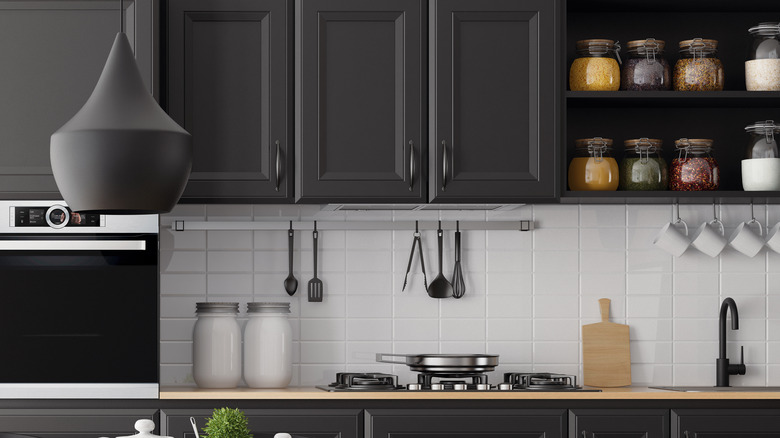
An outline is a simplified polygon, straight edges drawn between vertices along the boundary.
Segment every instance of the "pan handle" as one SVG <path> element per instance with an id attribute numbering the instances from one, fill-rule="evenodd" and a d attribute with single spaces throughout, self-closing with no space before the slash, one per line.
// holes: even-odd
<path id="1" fill-rule="evenodd" d="M 401 361 L 391 360 L 385 359 L 385 357 L 400 357 L 407 358 L 407 355 L 399 354 L 391 354 L 377 353 L 376 356 L 376 361 L 379 362 L 385 363 L 402 364 L 406 365 L 408 363 L 404 360 L 405 361 Z"/>

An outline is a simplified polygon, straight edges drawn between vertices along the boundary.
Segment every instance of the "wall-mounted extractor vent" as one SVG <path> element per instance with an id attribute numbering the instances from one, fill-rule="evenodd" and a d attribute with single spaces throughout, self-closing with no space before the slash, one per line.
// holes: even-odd
<path id="1" fill-rule="evenodd" d="M 525 204 L 328 204 L 323 206 L 322 211 L 383 211 L 390 210 L 413 211 L 428 211 L 432 210 L 437 211 L 507 211 L 515 209 Z"/>

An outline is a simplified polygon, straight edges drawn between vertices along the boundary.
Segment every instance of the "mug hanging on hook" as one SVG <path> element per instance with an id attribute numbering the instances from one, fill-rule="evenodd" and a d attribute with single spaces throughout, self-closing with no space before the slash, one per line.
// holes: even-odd
<path id="1" fill-rule="evenodd" d="M 749 257 L 753 257 L 758 254 L 765 242 L 763 236 L 763 225 L 755 219 L 753 203 L 751 201 L 751 219 L 746 222 L 741 222 L 730 236 L 729 245 L 741 253 Z M 749 226 L 757 224 L 759 233 L 757 235 Z"/>
<path id="2" fill-rule="evenodd" d="M 713 202 L 713 220 L 709 222 L 705 222 L 700 225 L 692 235 L 691 245 L 695 248 L 711 257 L 715 257 L 719 255 L 728 243 L 725 237 L 725 230 L 722 221 L 718 219 L 716 206 Z M 715 228 L 718 227 L 719 231 Z"/>
<path id="3" fill-rule="evenodd" d="M 688 237 L 688 227 L 686 222 L 679 216 L 679 204 L 675 202 L 674 207 L 676 214 L 674 220 L 664 225 L 652 241 L 653 245 L 660 248 L 676 257 L 681 256 L 687 249 L 691 243 Z M 684 227 L 684 235 L 677 226 L 681 224 Z"/>

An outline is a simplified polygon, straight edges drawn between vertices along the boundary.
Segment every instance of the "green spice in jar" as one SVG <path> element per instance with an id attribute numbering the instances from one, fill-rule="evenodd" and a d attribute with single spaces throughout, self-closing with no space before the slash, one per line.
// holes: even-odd
<path id="1" fill-rule="evenodd" d="M 657 139 L 639 138 L 624 141 L 626 152 L 621 164 L 619 173 L 620 177 L 620 190 L 635 191 L 666 190 L 668 186 L 668 168 L 666 162 L 661 156 L 662 140 Z"/>
<path id="2" fill-rule="evenodd" d="M 680 53 L 680 59 L 676 62 L 673 75 L 674 91 L 723 91 L 725 78 L 723 65 L 717 57 L 717 40 L 696 38 L 691 40 L 679 41 Z"/>

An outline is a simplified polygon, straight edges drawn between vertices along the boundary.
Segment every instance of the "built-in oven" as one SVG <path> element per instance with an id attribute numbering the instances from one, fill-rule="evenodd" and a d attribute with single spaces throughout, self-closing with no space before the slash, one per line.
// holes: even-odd
<path id="1" fill-rule="evenodd" d="M 155 215 L 138 215 L 122 216 L 73 213 L 63 202 L 19 201 L 1 201 L 0 206 L 0 365 L 0 398 L 157 398 L 159 393 L 159 282 L 158 277 L 159 217 Z"/>

